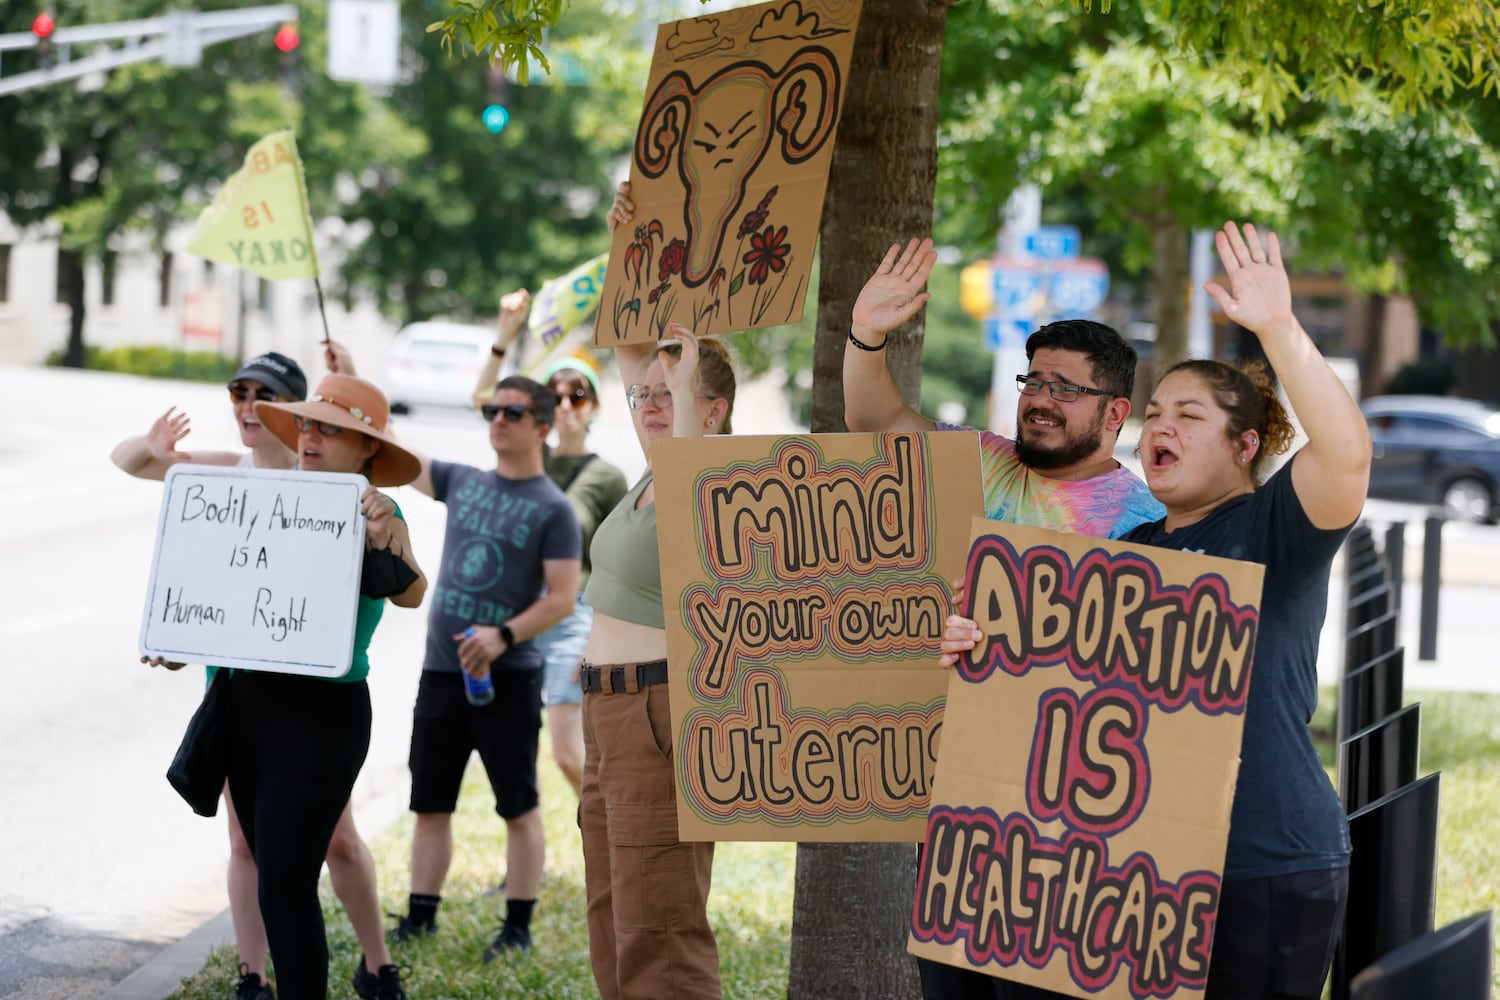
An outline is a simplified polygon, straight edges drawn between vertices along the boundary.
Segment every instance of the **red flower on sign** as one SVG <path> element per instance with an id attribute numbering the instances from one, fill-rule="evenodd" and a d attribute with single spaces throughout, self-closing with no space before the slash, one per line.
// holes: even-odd
<path id="1" fill-rule="evenodd" d="M 751 235 L 751 250 L 742 257 L 743 262 L 749 266 L 748 281 L 753 284 L 763 284 L 773 270 L 778 273 L 783 270 L 791 248 L 786 239 L 788 230 L 785 225 L 777 229 L 768 225 L 764 232 Z"/>
<path id="2" fill-rule="evenodd" d="M 683 240 L 675 238 L 662 250 L 659 262 L 658 276 L 660 281 L 665 282 L 673 275 L 681 273 L 686 261 L 686 247 Z"/>

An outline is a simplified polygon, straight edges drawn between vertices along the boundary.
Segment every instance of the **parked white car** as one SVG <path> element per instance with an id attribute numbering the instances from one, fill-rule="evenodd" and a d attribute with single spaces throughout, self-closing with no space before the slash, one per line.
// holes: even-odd
<path id="1" fill-rule="evenodd" d="M 495 341 L 495 332 L 491 328 L 441 321 L 425 321 L 409 324 L 399 331 L 390 345 L 383 388 L 394 412 L 403 413 L 419 406 L 471 407 L 475 381 Z"/>

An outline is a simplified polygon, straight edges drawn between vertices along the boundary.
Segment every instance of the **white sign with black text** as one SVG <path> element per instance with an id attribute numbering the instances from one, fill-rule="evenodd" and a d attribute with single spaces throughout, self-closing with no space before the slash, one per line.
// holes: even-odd
<path id="1" fill-rule="evenodd" d="M 333 678 L 350 670 L 366 528 L 360 505 L 367 481 L 360 475 L 176 465 L 167 474 L 140 640 L 143 655 L 169 660 Z"/>

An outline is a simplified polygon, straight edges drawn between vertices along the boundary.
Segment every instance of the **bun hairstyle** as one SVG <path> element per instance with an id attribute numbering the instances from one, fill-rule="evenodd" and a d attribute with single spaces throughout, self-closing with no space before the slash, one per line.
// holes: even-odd
<path id="1" fill-rule="evenodd" d="M 1227 438 L 1238 447 L 1245 432 L 1255 431 L 1260 440 L 1259 446 L 1249 463 L 1249 470 L 1254 482 L 1261 482 L 1265 460 L 1285 453 L 1294 442 L 1296 433 L 1289 414 L 1280 401 L 1265 365 L 1258 361 L 1243 362 L 1237 367 L 1220 361 L 1196 359 L 1181 362 L 1171 367 L 1162 377 L 1183 370 L 1198 377 L 1209 387 L 1219 407 L 1227 414 Z"/>
<path id="2" fill-rule="evenodd" d="M 736 378 L 734 368 L 734 358 L 730 347 L 722 341 L 711 336 L 698 338 L 699 362 L 696 376 L 700 394 L 712 399 L 724 399 L 728 406 L 717 428 L 720 433 L 731 434 L 736 388 Z M 676 357 L 680 356 L 680 344 L 665 345 L 662 350 Z"/>

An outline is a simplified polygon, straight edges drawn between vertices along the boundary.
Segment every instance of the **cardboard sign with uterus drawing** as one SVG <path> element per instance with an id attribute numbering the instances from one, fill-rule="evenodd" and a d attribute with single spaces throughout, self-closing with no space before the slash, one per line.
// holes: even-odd
<path id="1" fill-rule="evenodd" d="M 681 323 L 700 335 L 787 324 L 802 317 L 833 148 L 861 9 L 860 0 L 783 0 L 661 25 L 631 161 L 633 222 L 615 230 L 594 340 L 600 348 L 670 339 L 669 324 Z"/>

